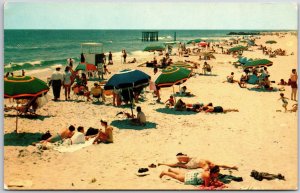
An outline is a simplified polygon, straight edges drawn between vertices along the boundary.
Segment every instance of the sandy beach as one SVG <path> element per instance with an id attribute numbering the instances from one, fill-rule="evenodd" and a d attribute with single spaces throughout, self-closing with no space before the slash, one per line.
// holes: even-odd
<path id="1" fill-rule="evenodd" d="M 43 133 L 49 130 L 53 135 L 70 125 L 83 126 L 86 130 L 90 127 L 100 128 L 100 120 L 104 119 L 113 127 L 114 143 L 93 145 L 71 152 L 62 153 L 52 149 L 48 150 L 40 150 L 35 146 L 4 146 L 4 182 L 9 189 L 52 190 L 79 189 L 120 190 L 136 189 L 151 190 L 178 190 L 197 189 L 197 186 L 187 185 L 169 177 L 159 178 L 159 173 L 169 168 L 165 165 L 150 169 L 150 174 L 141 178 L 135 174 L 139 168 L 162 162 L 173 163 L 177 161 L 175 155 L 180 152 L 210 160 L 215 163 L 239 167 L 238 171 L 232 171 L 232 175 L 243 177 L 243 182 L 232 181 L 225 190 L 294 190 L 298 188 L 298 160 L 297 156 L 298 148 L 297 137 L 298 113 L 284 112 L 281 101 L 279 101 L 281 91 L 275 92 L 259 92 L 241 88 L 238 84 L 222 83 L 231 72 L 235 72 L 235 79 L 239 80 L 243 72 L 243 68 L 236 68 L 231 64 L 238 60 L 231 55 L 221 54 L 221 49 L 215 48 L 217 53 L 213 55 L 217 58 L 206 61 L 213 66 L 212 76 L 194 75 L 183 84 L 196 96 L 192 97 L 177 97 L 188 103 L 194 103 L 198 102 L 206 104 L 211 102 L 216 106 L 238 109 L 240 112 L 234 112 L 214 114 L 206 113 L 180 112 L 165 108 L 164 104 L 156 103 L 148 87 L 144 93 L 145 100 L 134 105 L 141 107 L 147 118 L 147 125 L 143 127 L 131 126 L 123 115 L 115 116 L 120 111 L 131 112 L 128 106 L 113 107 L 111 95 L 104 104 L 97 105 L 91 102 L 63 101 L 65 93 L 61 92 L 61 101 L 55 102 L 51 100 L 36 112 L 40 117 L 36 119 L 20 118 L 18 131 L 29 133 Z M 250 58 L 265 58 L 272 61 L 273 65 L 268 68 L 273 87 L 280 88 L 277 84 L 281 79 L 289 80 L 292 69 L 297 69 L 297 36 L 289 32 L 282 36 L 272 35 L 261 35 L 254 41 L 258 45 L 264 45 L 274 50 L 278 48 L 285 50 L 287 55 L 270 58 L 262 53 L 258 46 L 251 47 L 251 51 L 244 51 L 243 56 Z M 137 64 L 121 64 L 120 56 L 114 55 L 114 64 L 107 67 L 112 73 L 104 77 L 108 79 L 115 73 L 124 69 L 138 69 L 152 76 L 154 68 L 140 67 L 139 64 L 152 60 L 154 53 L 139 52 L 134 55 L 129 55 L 128 61 L 137 58 Z M 258 181 L 249 176 L 252 170 L 284 175 L 286 180 L 269 180 Z M 13 112 L 4 112 L 4 135 L 14 131 L 16 119 Z M 182 57 L 172 56 L 173 61 L 181 61 L 188 60 L 198 62 L 202 66 L 194 72 L 201 72 L 204 60 L 199 61 L 197 56 Z M 49 69 L 41 72 L 25 72 L 29 75 L 35 76 L 45 81 L 50 77 L 53 70 Z M 172 87 L 161 89 L 161 98 L 164 103 L 173 92 Z M 290 99 L 291 91 L 291 86 L 284 86 L 284 95 Z M 264 44 L 268 40 L 276 40 L 277 44 Z M 297 102 L 289 100 L 288 110 Z M 53 99 L 52 88 L 47 94 L 49 99 Z M 221 170 L 221 174 L 229 174 L 229 170 Z M 89 81 L 89 88 L 93 86 L 94 81 Z M 179 87 L 174 85 L 175 91 L 179 92 Z M 18 184 L 24 185 L 18 188 Z M 10 102 L 5 100 L 6 105 Z"/>

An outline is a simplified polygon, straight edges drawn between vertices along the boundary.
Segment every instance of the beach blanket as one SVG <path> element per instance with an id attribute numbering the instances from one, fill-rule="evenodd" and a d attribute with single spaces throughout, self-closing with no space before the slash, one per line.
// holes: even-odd
<path id="1" fill-rule="evenodd" d="M 92 138 L 91 137 L 88 141 L 84 141 L 86 142 L 81 144 L 76 144 L 70 145 L 70 144 L 67 139 L 67 141 L 66 141 L 62 144 L 58 146 L 53 148 L 55 150 L 63 153 L 64 152 L 74 152 L 85 147 L 87 147 L 93 144 L 93 142 L 95 138 L 96 137 Z"/>

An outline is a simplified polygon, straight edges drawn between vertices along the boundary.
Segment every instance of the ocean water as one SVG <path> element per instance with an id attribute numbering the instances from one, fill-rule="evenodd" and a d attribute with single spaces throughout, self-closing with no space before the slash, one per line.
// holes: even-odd
<path id="1" fill-rule="evenodd" d="M 78 61 L 80 57 L 81 49 L 80 44 L 88 42 L 98 42 L 103 43 L 104 53 L 112 51 L 112 53 L 121 52 L 122 49 L 126 49 L 129 55 L 134 52 L 143 50 L 147 45 L 156 44 L 162 44 L 165 42 L 174 40 L 174 34 L 176 31 L 176 40 L 184 42 L 196 38 L 220 38 L 228 37 L 227 34 L 231 31 L 237 32 L 241 31 L 248 32 L 259 32 L 259 30 L 155 30 L 159 32 L 159 42 L 142 42 L 142 31 L 148 31 L 146 30 L 4 30 L 4 71 L 12 71 L 23 69 L 36 69 L 48 67 L 55 64 L 66 64 L 66 59 L 71 57 Z"/>

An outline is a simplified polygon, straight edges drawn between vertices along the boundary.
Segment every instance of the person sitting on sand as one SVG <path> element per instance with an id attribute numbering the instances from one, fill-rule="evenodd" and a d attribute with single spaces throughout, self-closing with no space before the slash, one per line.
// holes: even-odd
<path id="1" fill-rule="evenodd" d="M 98 134 L 93 143 L 94 144 L 98 144 L 102 142 L 105 143 L 113 143 L 113 131 L 112 133 L 113 128 L 110 126 L 107 125 L 109 124 L 105 121 L 103 120 L 99 121 L 101 122 L 101 127 L 102 125 L 105 129 L 104 133 L 101 128 Z"/>
<path id="2" fill-rule="evenodd" d="M 86 138 L 85 137 L 84 131 L 84 127 L 80 126 L 77 128 L 77 132 L 75 132 L 73 136 L 71 138 L 71 144 L 78 144 L 85 143 Z"/>
<path id="3" fill-rule="evenodd" d="M 181 182 L 184 182 L 185 185 L 203 185 L 207 187 L 212 183 L 215 181 L 217 181 L 219 173 L 220 170 L 218 166 L 216 166 L 210 169 L 211 170 L 206 171 L 202 169 L 195 170 L 189 171 L 184 171 L 176 169 L 170 169 L 167 171 L 162 171 L 159 177 L 161 178 L 166 175 L 172 178 L 176 179 Z"/>
<path id="4" fill-rule="evenodd" d="M 133 58 L 133 60 L 128 62 L 129 63 L 136 63 L 137 62 L 136 58 Z"/>
<path id="5" fill-rule="evenodd" d="M 186 110 L 186 104 L 181 100 L 183 99 L 179 99 L 176 103 L 174 107 L 176 111 L 182 111 Z"/>
<path id="6" fill-rule="evenodd" d="M 237 109 L 222 109 L 224 108 L 220 106 L 216 106 L 214 107 L 212 103 L 210 103 L 202 107 L 202 111 L 206 112 L 207 113 L 220 113 L 235 112 L 239 112 L 239 110 Z"/>
<path id="7" fill-rule="evenodd" d="M 226 82 L 231 83 L 239 82 L 236 80 L 234 80 L 234 72 L 230 72 L 232 73 L 228 76 L 227 75 L 227 80 L 225 81 L 222 82 L 224 83 Z"/>
<path id="8" fill-rule="evenodd" d="M 243 71 L 246 73 L 242 75 L 240 79 L 240 83 L 239 81 L 238 83 L 241 88 L 246 88 L 247 86 L 246 85 L 249 79 L 249 74 L 248 76 L 249 71 L 247 70 Z"/>
<path id="9" fill-rule="evenodd" d="M 168 103 L 166 105 L 166 107 L 171 107 L 175 105 L 174 97 L 171 95 L 170 94 L 170 98 L 164 103 Z"/>
<path id="10" fill-rule="evenodd" d="M 282 100 L 283 103 L 282 106 L 285 110 L 285 112 L 287 112 L 287 108 L 288 102 L 287 100 L 290 100 L 286 97 L 284 97 L 284 93 L 280 93 L 280 98 L 277 100 Z"/>
<path id="11" fill-rule="evenodd" d="M 139 105 L 136 109 L 138 113 L 137 114 L 137 118 L 135 118 L 135 115 L 132 115 L 128 113 L 124 112 L 121 112 L 117 114 L 121 114 L 121 113 L 126 115 L 128 119 L 129 118 L 132 118 L 132 124 L 136 125 L 140 125 L 145 126 L 146 124 L 146 117 L 144 113 L 142 111 L 140 106 Z"/>
<path id="12" fill-rule="evenodd" d="M 93 96 L 95 98 L 99 98 L 101 97 L 103 102 L 105 102 L 105 98 L 104 91 L 99 84 L 95 82 L 94 85 L 94 87 L 92 87 L 90 92 Z"/>
<path id="13" fill-rule="evenodd" d="M 68 129 L 63 130 L 61 133 L 57 133 L 57 135 L 51 137 L 46 140 L 40 142 L 48 142 L 53 143 L 64 140 L 65 139 L 70 138 L 74 135 L 75 127 L 72 125 L 70 125 Z"/>
<path id="14" fill-rule="evenodd" d="M 290 112 L 297 112 L 298 108 L 298 104 L 294 104 L 293 106 L 292 104 L 292 109 L 288 110 Z"/>
<path id="15" fill-rule="evenodd" d="M 288 84 L 285 80 L 284 82 L 284 78 L 283 80 L 282 78 L 278 84 L 279 85 L 287 85 Z"/>
<path id="16" fill-rule="evenodd" d="M 187 91 L 187 87 L 185 86 L 183 86 L 180 91 L 180 94 L 183 95 L 187 96 L 191 96 L 191 93 L 189 92 L 185 92 Z"/>
<path id="17" fill-rule="evenodd" d="M 222 167 L 220 168 L 227 169 L 238 170 L 238 167 L 236 166 L 231 166 L 216 164 L 208 160 L 205 160 L 198 157 L 190 157 L 185 154 L 181 153 L 178 153 L 176 156 L 178 162 L 173 164 L 162 163 L 158 163 L 158 166 L 163 165 L 171 167 L 178 167 L 188 169 L 194 169 L 201 168 L 205 170 L 208 170 L 214 167 L 215 166 Z"/>
<path id="18" fill-rule="evenodd" d="M 211 67 L 205 60 L 203 67 L 202 66 L 203 74 L 206 74 L 206 72 L 211 72 Z"/>

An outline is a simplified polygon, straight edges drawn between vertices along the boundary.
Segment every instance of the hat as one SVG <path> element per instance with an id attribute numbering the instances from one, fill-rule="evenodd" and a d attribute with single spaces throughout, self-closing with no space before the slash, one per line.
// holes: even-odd
<path id="1" fill-rule="evenodd" d="M 136 173 L 137 176 L 142 177 L 150 174 L 149 171 L 149 169 L 147 168 L 139 168 L 139 169 Z"/>

